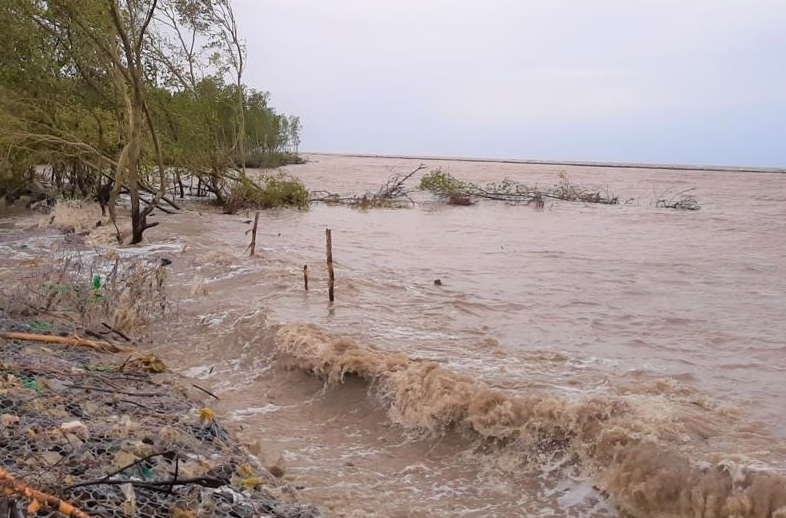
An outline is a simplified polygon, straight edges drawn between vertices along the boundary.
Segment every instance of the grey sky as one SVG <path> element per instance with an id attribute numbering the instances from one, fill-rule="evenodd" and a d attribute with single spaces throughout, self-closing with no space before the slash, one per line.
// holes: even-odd
<path id="1" fill-rule="evenodd" d="M 554 159 L 786 166 L 786 0 L 390 0 L 234 0 L 234 6 L 249 50 L 248 85 L 271 92 L 273 105 L 281 111 L 300 115 L 304 126 L 302 150 L 321 151 Z"/>

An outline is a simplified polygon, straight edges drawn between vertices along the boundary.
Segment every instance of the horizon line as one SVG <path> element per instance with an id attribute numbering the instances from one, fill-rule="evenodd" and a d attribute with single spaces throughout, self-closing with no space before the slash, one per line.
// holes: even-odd
<path id="1" fill-rule="evenodd" d="M 585 161 L 580 160 L 572 161 L 528 159 L 471 157 L 459 156 L 453 157 L 447 156 L 392 154 L 376 153 L 338 152 L 312 151 L 302 151 L 302 155 L 320 155 L 368 158 L 416 159 L 423 160 L 444 160 L 464 162 L 484 162 L 538 165 L 557 165 L 599 168 L 648 169 L 694 171 L 727 172 L 772 173 L 786 174 L 786 168 L 772 167 L 710 165 L 657 163 Z"/>

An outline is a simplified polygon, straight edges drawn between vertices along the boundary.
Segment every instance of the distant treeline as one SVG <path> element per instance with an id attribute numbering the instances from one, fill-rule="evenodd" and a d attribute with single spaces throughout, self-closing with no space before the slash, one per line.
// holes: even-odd
<path id="1" fill-rule="evenodd" d="M 301 129 L 299 117 L 280 115 L 269 105 L 269 94 L 248 88 L 243 81 L 246 64 L 246 50 L 229 0 L 3 0 L 0 4 L 0 196 L 14 198 L 35 184 L 35 166 L 45 164 L 51 166 L 51 182 L 74 196 L 95 197 L 107 208 L 112 221 L 116 223 L 116 202 L 121 193 L 129 195 L 133 230 L 130 242 L 139 242 L 145 229 L 154 225 L 146 221 L 155 206 L 177 206 L 167 193 L 186 178 L 196 180 L 222 204 L 239 192 L 252 194 L 265 186 L 247 177 L 246 167 L 270 167 L 296 161 Z"/>

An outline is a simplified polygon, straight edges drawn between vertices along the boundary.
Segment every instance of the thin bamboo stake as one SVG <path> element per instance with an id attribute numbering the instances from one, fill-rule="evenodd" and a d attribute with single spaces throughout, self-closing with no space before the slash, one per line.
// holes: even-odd
<path id="1" fill-rule="evenodd" d="M 10 496 L 22 496 L 33 500 L 28 509 L 34 514 L 40 501 L 50 507 L 54 508 L 68 517 L 77 518 L 92 518 L 91 516 L 75 507 L 71 504 L 52 495 L 47 494 L 33 488 L 12 476 L 4 469 L 0 466 L 0 494 Z"/>
<path id="2" fill-rule="evenodd" d="M 69 337 L 65 337 L 54 335 L 48 335 L 17 332 L 0 332 L 0 338 L 11 340 L 19 340 L 68 345 L 88 347 L 99 350 L 112 352 L 131 351 L 134 349 L 122 347 L 106 342 L 101 342 L 87 339 L 77 336 Z"/>
<path id="3" fill-rule="evenodd" d="M 326 254 L 327 258 L 328 278 L 328 289 L 329 301 L 332 302 L 334 301 L 334 272 L 333 267 L 332 246 L 332 242 L 331 229 L 326 229 Z"/>
<path id="4" fill-rule="evenodd" d="M 303 273 L 304 287 L 305 291 L 308 291 L 308 266 L 304 265 L 303 269 Z"/>
<path id="5" fill-rule="evenodd" d="M 250 246 L 250 256 L 255 256 L 256 234 L 258 225 L 259 213 L 260 212 L 256 212 L 253 226 L 252 231 L 252 238 Z"/>

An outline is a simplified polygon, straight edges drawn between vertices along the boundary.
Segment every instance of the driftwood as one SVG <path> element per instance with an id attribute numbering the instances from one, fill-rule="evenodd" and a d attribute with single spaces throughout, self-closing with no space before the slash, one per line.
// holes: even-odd
<path id="1" fill-rule="evenodd" d="M 0 494 L 7 496 L 28 498 L 32 501 L 28 508 L 28 514 L 35 515 L 41 503 L 47 506 L 55 509 L 66 516 L 76 518 L 92 518 L 90 515 L 78 509 L 72 504 L 54 496 L 35 489 L 22 481 L 15 478 L 8 473 L 4 468 L 0 467 Z"/>
<path id="2" fill-rule="evenodd" d="M 214 398 L 217 400 L 220 400 L 220 398 L 212 392 L 196 384 L 192 384 L 193 387 Z"/>
<path id="3" fill-rule="evenodd" d="M 406 182 L 418 172 L 426 168 L 425 164 L 420 164 L 417 168 L 407 174 L 394 174 L 375 192 L 368 191 L 362 194 L 342 196 L 328 191 L 311 191 L 309 202 L 321 202 L 329 204 L 339 204 L 359 208 L 398 207 L 403 205 L 416 203 L 409 196 L 410 191 L 405 188 Z"/>
<path id="4" fill-rule="evenodd" d="M 88 347 L 98 350 L 109 352 L 131 351 L 132 349 L 111 344 L 107 342 L 90 340 L 75 335 L 71 337 L 65 337 L 54 335 L 48 335 L 18 332 L 0 332 L 0 338 L 47 343 Z"/>

